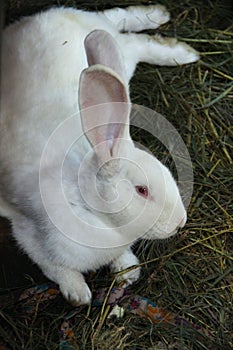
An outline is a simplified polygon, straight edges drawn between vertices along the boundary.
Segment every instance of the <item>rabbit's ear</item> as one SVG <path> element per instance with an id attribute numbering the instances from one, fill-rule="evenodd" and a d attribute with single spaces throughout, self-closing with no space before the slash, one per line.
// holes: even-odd
<path id="1" fill-rule="evenodd" d="M 84 132 L 89 141 L 95 149 L 96 152 L 101 161 L 106 161 L 113 157 L 119 157 L 124 142 L 123 139 L 130 139 L 129 134 L 129 116 L 131 107 L 127 89 L 119 76 L 111 69 L 98 64 L 85 69 L 82 73 L 80 78 L 79 93 L 79 101 L 81 117 Z"/>
<path id="2" fill-rule="evenodd" d="M 124 71 L 121 53 L 113 37 L 107 32 L 103 30 L 94 30 L 86 37 L 84 42 L 88 63 L 89 67 L 96 64 L 101 64 L 110 68 L 123 78 L 124 76 Z"/>

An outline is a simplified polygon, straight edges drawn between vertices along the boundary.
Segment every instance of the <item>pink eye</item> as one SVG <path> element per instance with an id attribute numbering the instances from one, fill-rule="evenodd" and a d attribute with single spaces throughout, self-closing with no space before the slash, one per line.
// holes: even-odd
<path id="1" fill-rule="evenodd" d="M 148 188 L 147 186 L 135 186 L 137 193 L 145 198 L 147 198 L 149 193 Z"/>

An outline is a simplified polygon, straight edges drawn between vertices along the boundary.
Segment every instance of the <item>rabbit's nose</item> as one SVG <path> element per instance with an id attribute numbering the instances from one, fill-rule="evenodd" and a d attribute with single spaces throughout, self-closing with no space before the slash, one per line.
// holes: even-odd
<path id="1" fill-rule="evenodd" d="M 185 214 L 185 215 L 180 222 L 178 226 L 178 228 L 180 228 L 184 227 L 187 220 L 187 214 Z"/>

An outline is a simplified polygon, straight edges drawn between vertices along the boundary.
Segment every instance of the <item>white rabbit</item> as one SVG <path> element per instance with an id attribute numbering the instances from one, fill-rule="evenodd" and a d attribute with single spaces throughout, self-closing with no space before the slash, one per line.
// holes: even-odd
<path id="1" fill-rule="evenodd" d="M 163 239 L 172 235 L 186 223 L 186 212 L 176 184 L 169 170 L 151 155 L 135 147 L 129 135 L 130 102 L 128 84 L 139 61 L 162 65 L 173 65 L 194 62 L 199 58 L 197 52 L 187 45 L 172 39 L 133 33 L 148 28 L 155 28 L 169 20 L 169 14 L 162 5 L 143 7 L 129 7 L 125 9 L 114 9 L 93 13 L 67 8 L 54 8 L 15 23 L 4 30 L 2 40 L 0 159 L 0 214 L 9 218 L 12 222 L 13 235 L 22 249 L 38 264 L 46 276 L 59 284 L 60 290 L 67 299 L 76 304 L 90 303 L 91 293 L 81 273 L 109 264 L 113 273 L 139 263 L 129 247 L 141 236 L 150 239 Z M 139 267 L 122 275 L 127 284 L 133 283 L 139 276 Z"/>

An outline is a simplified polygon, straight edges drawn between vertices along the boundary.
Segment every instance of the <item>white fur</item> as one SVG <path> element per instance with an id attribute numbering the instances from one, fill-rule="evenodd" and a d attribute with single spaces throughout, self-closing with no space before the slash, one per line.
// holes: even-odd
<path id="1" fill-rule="evenodd" d="M 58 283 L 64 296 L 76 304 L 90 303 L 91 293 L 81 273 L 90 270 L 94 270 L 109 263 L 116 272 L 139 262 L 130 249 L 131 244 L 143 234 L 150 239 L 165 238 L 175 233 L 179 226 L 183 226 L 186 220 L 186 213 L 176 185 L 169 171 L 157 159 L 143 151 L 135 148 L 129 135 L 129 106 L 128 83 L 139 61 L 162 65 L 173 65 L 194 62 L 199 58 L 197 52 L 187 45 L 174 40 L 132 33 L 121 33 L 120 30 L 139 31 L 148 28 L 155 28 L 170 19 L 165 7 L 159 5 L 146 7 L 130 7 L 126 9 L 113 9 L 97 13 L 89 13 L 74 9 L 54 8 L 43 13 L 23 19 L 4 30 L 2 52 L 0 153 L 0 213 L 12 221 L 13 234 L 21 247 L 41 268 L 48 277 Z M 104 108 L 104 121 L 110 126 L 112 114 L 120 114 L 123 125 L 120 129 L 104 130 L 102 141 L 108 140 L 104 146 L 99 148 L 100 135 L 95 131 L 89 131 L 95 124 L 94 114 L 87 107 L 110 102 L 121 102 L 125 109 L 113 103 L 110 110 Z M 72 146 L 64 163 L 62 183 L 67 201 L 66 206 L 60 190 L 60 163 L 67 145 L 73 137 L 82 135 L 84 130 L 85 134 L 78 143 Z M 136 193 L 135 186 L 144 185 L 146 180 L 150 194 L 147 200 Z M 139 278 L 139 268 L 123 275 L 128 284 Z M 96 177 L 100 164 L 110 159 L 109 165 L 103 166 L 102 172 Z M 86 40 L 86 54 L 83 42 L 90 32 L 100 29 Z M 95 178 L 98 192 L 91 187 Z M 76 175 L 79 170 L 81 175 L 78 184 Z M 56 146 L 49 144 L 52 135 Z M 114 131 L 119 133 L 117 138 L 112 138 Z M 68 131 L 56 127 L 62 124 Z M 110 162 L 115 156 L 121 160 Z M 79 117 L 79 107 L 84 110 Z M 89 61 L 93 65 L 87 69 Z M 110 209 L 115 212 L 105 213 Z"/>

